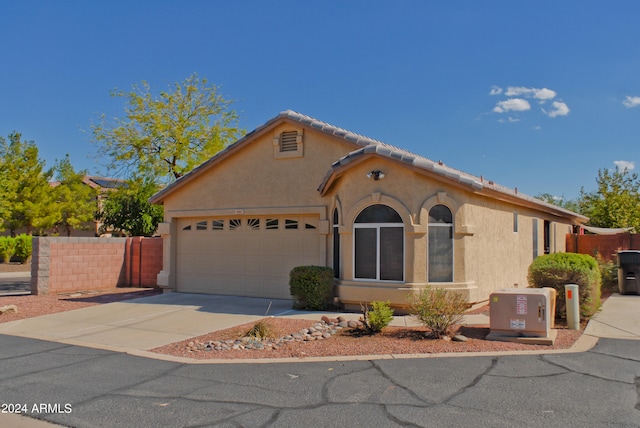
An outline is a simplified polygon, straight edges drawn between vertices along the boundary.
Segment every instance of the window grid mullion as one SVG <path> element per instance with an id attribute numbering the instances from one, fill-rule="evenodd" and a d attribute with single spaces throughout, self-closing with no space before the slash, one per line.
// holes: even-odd
<path id="1" fill-rule="evenodd" d="M 376 247 L 377 245 L 376 254 L 376 280 L 379 281 L 380 279 L 381 254 L 380 229 L 380 227 L 381 229 L 380 225 L 376 226 Z"/>

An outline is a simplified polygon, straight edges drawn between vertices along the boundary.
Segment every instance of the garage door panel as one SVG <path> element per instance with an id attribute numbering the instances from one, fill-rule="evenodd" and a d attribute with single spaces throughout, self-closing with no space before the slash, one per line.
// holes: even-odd
<path id="1" fill-rule="evenodd" d="M 235 230 L 229 230 L 230 219 L 223 219 L 226 226 L 223 230 L 211 230 L 214 219 L 183 219 L 178 222 L 177 251 L 177 291 L 279 298 L 290 298 L 288 281 L 290 271 L 294 266 L 313 264 L 325 264 L 321 258 L 323 238 L 315 229 L 284 229 L 285 218 L 279 220 L 280 229 L 266 229 L 267 217 L 252 216 L 251 219 L 233 216 Z M 202 224 L 207 223 L 207 231 L 194 228 L 198 221 Z M 193 224 L 191 230 L 183 230 L 187 224 Z M 290 216 L 285 219 L 297 220 Z"/>

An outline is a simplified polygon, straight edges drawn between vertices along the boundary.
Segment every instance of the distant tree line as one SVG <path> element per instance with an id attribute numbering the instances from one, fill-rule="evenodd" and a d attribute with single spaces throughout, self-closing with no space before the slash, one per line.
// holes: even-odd
<path id="1" fill-rule="evenodd" d="M 106 197 L 98 204 L 98 191 L 82 182 L 88 171 L 75 171 L 67 155 L 50 169 L 45 169 L 45 162 L 39 158 L 38 149 L 34 141 L 23 141 L 18 131 L 10 134 L 8 139 L 0 138 L 0 231 L 9 230 L 13 236 L 19 230 L 35 235 L 42 235 L 53 229 L 67 235 L 73 230 L 84 229 L 94 226 L 93 220 L 103 223 L 101 232 L 117 231 L 136 236 L 152 236 L 163 217 L 163 206 L 150 205 L 147 200 L 164 186 L 179 178 L 237 139 L 241 134 L 238 124 L 238 116 L 231 108 L 232 102 L 221 96 L 217 87 L 193 74 L 182 82 L 173 84 L 168 90 L 155 94 L 146 82 L 133 86 L 130 92 L 114 90 L 111 96 L 125 99 L 124 115 L 119 118 L 108 118 L 102 114 L 92 128 L 92 140 L 97 150 L 96 159 L 103 161 L 111 178 L 120 178 L 122 185 L 108 191 Z"/>
<path id="2" fill-rule="evenodd" d="M 39 156 L 38 148 L 34 142 L 23 140 L 21 134 L 14 132 L 6 138 L 0 136 L 0 211 L 0 230 L 10 230 L 12 237 L 19 231 L 25 231 L 29 234 L 41 235 L 52 229 L 58 229 L 60 234 L 70 235 L 72 230 L 89 228 L 95 217 L 97 192 L 92 188 L 82 182 L 87 171 L 75 171 L 67 154 L 62 160 L 56 161 L 55 166 L 49 169 L 45 169 L 45 162 Z"/>
<path id="3" fill-rule="evenodd" d="M 618 168 L 612 169 L 599 169 L 596 179 L 597 186 L 595 190 L 588 192 L 581 188 L 579 197 L 574 200 L 564 200 L 546 193 L 535 196 L 546 202 L 551 203 L 581 214 L 589 218 L 588 226 L 607 228 L 634 228 L 636 233 L 640 233 L 640 181 L 637 173 L 633 173 L 626 168 Z"/>

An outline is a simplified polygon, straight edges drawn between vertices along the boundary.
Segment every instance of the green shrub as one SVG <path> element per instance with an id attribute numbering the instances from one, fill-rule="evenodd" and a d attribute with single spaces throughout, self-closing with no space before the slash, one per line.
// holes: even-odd
<path id="1" fill-rule="evenodd" d="M 28 262 L 30 260 L 32 253 L 32 236 L 25 234 L 21 234 L 16 237 L 16 244 L 15 255 L 18 256 L 23 264 Z"/>
<path id="2" fill-rule="evenodd" d="M 389 325 L 393 318 L 394 311 L 390 306 L 390 302 L 374 301 L 369 304 L 361 304 L 363 315 L 361 319 L 366 329 L 371 333 L 377 333 Z"/>
<path id="3" fill-rule="evenodd" d="M 422 323 L 431 330 L 431 336 L 438 338 L 450 334 L 453 327 L 462 321 L 463 315 L 467 308 L 466 298 L 461 294 L 455 291 L 439 288 L 435 288 L 427 287 L 419 292 L 408 295 L 409 313 L 415 317 Z"/>
<path id="4" fill-rule="evenodd" d="M 557 289 L 556 318 L 566 318 L 565 284 L 578 284 L 580 311 L 582 319 L 590 318 L 600 307 L 600 298 L 601 276 L 595 259 L 589 255 L 572 253 L 554 253 L 537 257 L 529 267 L 528 276 L 529 285 L 536 288 L 549 287 Z"/>
<path id="5" fill-rule="evenodd" d="M 333 295 L 334 273 L 333 269 L 329 267 L 319 266 L 297 266 L 290 273 L 290 293 L 295 299 L 294 308 L 308 310 L 323 310 L 330 307 Z"/>
<path id="6" fill-rule="evenodd" d="M 596 259 L 599 271 L 600 271 L 602 284 L 601 285 L 601 290 L 606 290 L 610 292 L 616 292 L 619 290 L 618 281 L 618 268 L 617 264 L 612 261 L 606 261 L 600 256 L 596 254 Z"/>
<path id="7" fill-rule="evenodd" d="M 16 246 L 16 242 L 15 238 L 8 236 L 0 236 L 0 257 L 4 263 L 9 263 L 12 257 L 15 253 Z"/>

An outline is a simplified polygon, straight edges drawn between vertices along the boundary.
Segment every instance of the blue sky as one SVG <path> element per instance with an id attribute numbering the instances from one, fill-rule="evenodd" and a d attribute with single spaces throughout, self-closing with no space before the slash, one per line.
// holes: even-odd
<path id="1" fill-rule="evenodd" d="M 115 88 L 126 90 L 145 79 L 155 90 L 164 90 L 195 72 L 221 88 L 222 95 L 233 100 L 243 128 L 249 132 L 287 108 L 414 152 L 531 195 L 549 193 L 569 199 L 577 197 L 581 187 L 593 191 L 598 169 L 625 166 L 635 168 L 640 159 L 640 1 L 381 1 L 369 0 L 329 1 L 28 1 L 0 0 L 0 135 L 7 137 L 14 129 L 36 143 L 48 167 L 69 152 L 73 166 L 100 175 L 89 127 L 101 112 L 109 116 L 122 115 L 124 104 L 108 95 Z"/>

